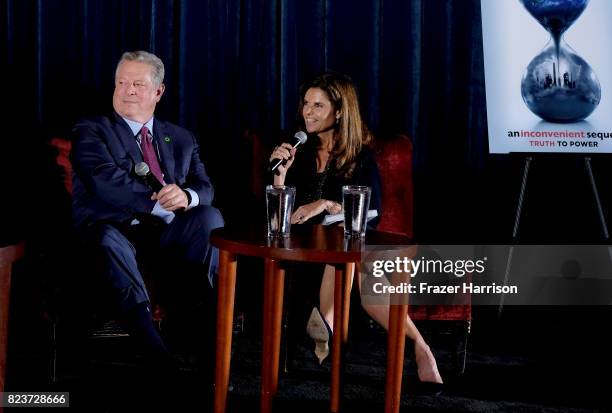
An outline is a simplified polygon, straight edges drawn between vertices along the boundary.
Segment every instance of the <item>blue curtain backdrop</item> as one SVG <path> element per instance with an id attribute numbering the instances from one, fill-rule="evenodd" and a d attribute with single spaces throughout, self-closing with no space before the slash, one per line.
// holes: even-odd
<path id="1" fill-rule="evenodd" d="M 308 0 L 229 0 L 189 1 L 151 0 L 145 1 L 101 0 L 3 0 L 2 19 L 5 23 L 2 55 L 17 93 L 28 101 L 19 114 L 52 132 L 62 133 L 81 115 L 109 109 L 115 64 L 124 50 L 145 49 L 157 54 L 165 61 L 167 90 L 159 114 L 199 133 L 205 146 L 223 147 L 239 137 L 241 129 L 249 127 L 267 131 L 291 128 L 294 120 L 299 83 L 326 68 L 350 74 L 359 87 L 365 118 L 375 132 L 404 131 L 414 138 L 418 165 L 424 165 L 440 145 L 448 146 L 469 164 L 478 167 L 484 153 L 482 57 L 479 2 L 443 0 Z"/>
<path id="2" fill-rule="evenodd" d="M 159 116 L 195 131 L 201 140 L 202 156 L 216 184 L 221 201 L 234 202 L 230 188 L 247 178 L 231 172 L 236 165 L 228 160 L 247 156 L 240 139 L 245 128 L 257 128 L 270 144 L 281 129 L 293 130 L 300 82 L 328 68 L 349 74 L 358 86 L 365 120 L 381 140 L 395 131 L 409 134 L 415 146 L 416 225 L 421 234 L 453 234 L 447 228 L 455 228 L 458 234 L 494 231 L 510 235 L 521 164 L 510 165 L 513 169 L 504 180 L 502 175 L 509 169 L 506 158 L 488 156 L 480 11 L 479 0 L 120 0 L 1 0 L 2 41 L 0 45 L 6 83 L 3 98 L 9 105 L 10 129 L 4 132 L 11 152 L 28 153 L 28 146 L 57 135 L 68 136 L 77 117 L 110 111 L 115 66 L 123 50 L 145 49 L 158 54 L 166 64 L 166 94 L 158 108 Z M 502 217 L 495 226 L 481 218 L 493 208 Z M 11 155 L 13 174 L 25 168 Z"/>

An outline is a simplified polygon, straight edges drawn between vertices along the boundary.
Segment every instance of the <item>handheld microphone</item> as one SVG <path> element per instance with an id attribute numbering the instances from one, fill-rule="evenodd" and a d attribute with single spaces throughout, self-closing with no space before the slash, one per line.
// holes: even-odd
<path id="1" fill-rule="evenodd" d="M 140 162 L 134 166 L 134 171 L 137 176 L 143 179 L 148 186 L 155 192 L 159 192 L 163 187 L 162 183 L 151 173 L 149 166 L 146 162 Z"/>
<path id="2" fill-rule="evenodd" d="M 270 160 L 269 171 L 273 172 L 277 175 L 281 175 L 277 168 L 281 165 L 285 165 L 288 160 L 280 159 L 275 159 Z M 293 136 L 296 140 L 292 148 L 296 148 L 307 141 L 307 135 L 304 131 L 299 131 Z"/>

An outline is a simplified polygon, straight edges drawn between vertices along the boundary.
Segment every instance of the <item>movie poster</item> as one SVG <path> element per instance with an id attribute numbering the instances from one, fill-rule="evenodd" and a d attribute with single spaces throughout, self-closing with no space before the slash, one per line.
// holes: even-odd
<path id="1" fill-rule="evenodd" d="M 491 153 L 530 152 L 553 152 L 608 153 L 612 151 L 612 49 L 609 45 L 612 38 L 612 0 L 481 0 L 485 75 L 489 137 L 489 149 Z"/>

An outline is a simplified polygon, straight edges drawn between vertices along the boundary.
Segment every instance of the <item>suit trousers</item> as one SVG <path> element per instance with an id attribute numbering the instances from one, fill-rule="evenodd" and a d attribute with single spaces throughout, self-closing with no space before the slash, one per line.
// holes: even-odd
<path id="1" fill-rule="evenodd" d="M 197 285 L 204 286 L 208 284 L 212 285 L 218 266 L 218 250 L 209 243 L 210 231 L 225 225 L 219 210 L 213 207 L 200 205 L 187 211 L 178 212 L 170 224 L 166 224 L 154 217 L 143 219 L 136 225 L 101 222 L 96 223 L 85 230 L 85 238 L 88 250 L 93 255 L 98 275 L 98 284 L 106 295 L 110 295 L 109 310 L 124 313 L 143 302 L 151 302 L 141 270 L 145 270 L 148 278 L 152 275 L 155 280 L 165 286 L 164 290 L 180 290 L 182 286 L 187 294 L 198 293 L 190 289 Z"/>

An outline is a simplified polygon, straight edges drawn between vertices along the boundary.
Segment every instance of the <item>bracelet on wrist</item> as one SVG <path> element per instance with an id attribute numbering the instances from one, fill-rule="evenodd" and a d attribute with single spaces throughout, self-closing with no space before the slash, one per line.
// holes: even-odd
<path id="1" fill-rule="evenodd" d="M 337 203 L 333 201 L 329 201 L 329 199 L 326 204 L 325 210 L 329 213 L 332 213 L 332 211 L 336 205 Z"/>

